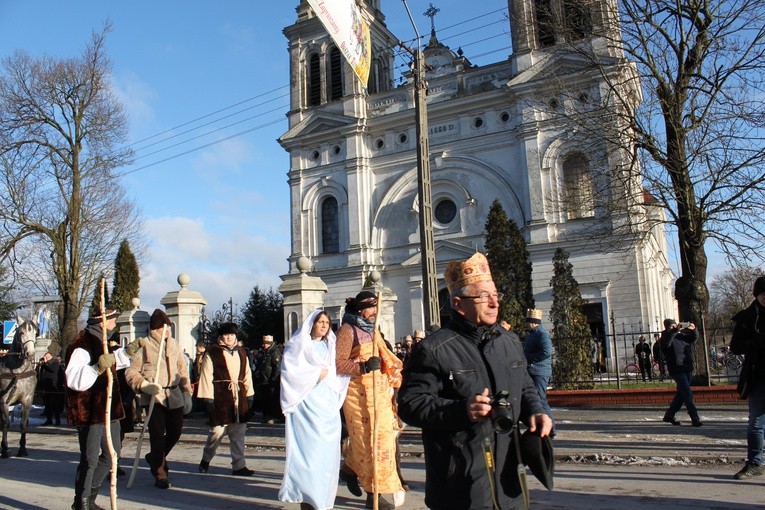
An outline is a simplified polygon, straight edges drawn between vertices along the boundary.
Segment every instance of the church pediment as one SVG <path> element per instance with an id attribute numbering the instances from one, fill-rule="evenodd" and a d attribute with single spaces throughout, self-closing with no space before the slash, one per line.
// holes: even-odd
<path id="1" fill-rule="evenodd" d="M 438 240 L 434 242 L 436 263 L 445 262 L 452 260 L 457 260 L 466 259 L 472 256 L 476 251 L 474 247 L 462 245 L 451 241 L 443 240 Z M 401 265 L 405 267 L 410 266 L 419 266 L 421 262 L 420 252 L 419 252 L 402 261 Z"/>
<path id="2" fill-rule="evenodd" d="M 512 88 L 517 87 L 547 79 L 553 75 L 559 79 L 564 76 L 569 76 L 581 74 L 591 71 L 593 67 L 593 62 L 584 56 L 573 54 L 551 54 L 541 59 L 527 69 L 515 76 L 505 86 Z"/>
<path id="3" fill-rule="evenodd" d="M 299 139 L 303 141 L 314 136 L 320 136 L 329 132 L 334 136 L 336 136 L 337 131 L 349 126 L 354 126 L 360 121 L 357 118 L 334 114 L 322 111 L 316 111 L 310 114 L 280 137 L 279 142 L 283 145 L 289 143 L 289 141 Z"/>

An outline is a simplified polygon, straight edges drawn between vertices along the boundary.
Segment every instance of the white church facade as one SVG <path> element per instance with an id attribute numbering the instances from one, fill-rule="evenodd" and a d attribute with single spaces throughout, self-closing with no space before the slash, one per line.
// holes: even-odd
<path id="1" fill-rule="evenodd" d="M 561 0 L 508 0 L 513 52 L 506 60 L 479 67 L 439 43 L 434 30 L 425 49 L 434 236 L 442 321 L 449 315 L 443 273 L 448 260 L 466 258 L 484 247 L 485 225 L 490 206 L 496 199 L 524 233 L 532 262 L 534 297 L 547 322 L 551 301 L 552 256 L 558 247 L 567 250 L 586 305 L 585 311 L 594 334 L 611 334 L 611 322 L 638 331 L 656 330 L 666 316 L 676 316 L 664 228 L 660 221 L 640 222 L 641 235 L 615 236 L 614 226 L 636 216 L 661 220 L 662 214 L 638 188 L 639 201 L 624 215 L 607 206 L 622 193 L 603 196 L 595 191 L 614 186 L 606 176 L 622 162 L 614 161 L 614 151 L 591 149 L 598 146 L 565 120 L 565 115 L 549 116 L 550 107 L 565 112 L 571 101 L 599 101 L 598 76 L 580 72 L 576 57 L 561 51 L 562 37 L 542 14 L 561 12 Z M 399 39 L 386 28 L 379 0 L 357 1 L 372 30 L 373 64 L 368 91 L 364 91 L 305 0 L 297 8 L 297 22 L 286 28 L 291 66 L 291 100 L 289 128 L 279 141 L 290 157 L 291 251 L 288 276 L 298 274 L 297 260 L 304 257 L 311 261 L 311 275 L 320 277 L 327 287 L 323 305 L 339 324 L 345 298 L 356 295 L 373 272 L 388 291 L 392 310 L 382 327 L 387 338 L 396 339 L 424 327 L 423 318 L 414 96 L 411 83 L 395 86 L 393 50 Z M 578 14 L 588 20 L 581 39 L 596 48 L 600 32 L 614 29 L 614 6 L 610 0 L 581 0 Z M 571 86 L 582 91 L 572 99 L 551 86 L 550 73 L 572 68 Z"/>

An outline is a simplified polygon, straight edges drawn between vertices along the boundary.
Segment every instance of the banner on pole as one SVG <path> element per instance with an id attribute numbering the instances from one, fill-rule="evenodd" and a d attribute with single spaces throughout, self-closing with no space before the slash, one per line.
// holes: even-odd
<path id="1" fill-rule="evenodd" d="M 371 60 L 371 40 L 369 26 L 362 16 L 360 10 L 354 0 L 307 0 L 339 49 L 351 66 L 365 88 L 367 87 Z"/>

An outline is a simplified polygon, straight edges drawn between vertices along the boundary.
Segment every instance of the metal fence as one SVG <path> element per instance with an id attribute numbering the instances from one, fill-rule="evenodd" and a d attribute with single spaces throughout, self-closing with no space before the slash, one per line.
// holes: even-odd
<path id="1" fill-rule="evenodd" d="M 624 331 L 592 339 L 590 354 L 592 373 L 592 381 L 596 388 L 627 387 L 644 387 L 659 386 L 664 382 L 673 382 L 666 370 L 654 356 L 654 345 L 661 332 L 653 331 L 628 331 Z M 732 330 L 728 328 L 707 329 L 705 333 L 707 345 L 707 359 L 694 359 L 695 374 L 703 374 L 708 362 L 710 381 L 714 384 L 737 384 L 744 357 L 730 353 L 729 344 Z M 642 335 L 651 349 L 651 358 L 650 371 L 645 374 L 645 381 L 640 370 L 640 365 L 634 349 Z M 703 341 L 700 335 L 697 342 Z"/>

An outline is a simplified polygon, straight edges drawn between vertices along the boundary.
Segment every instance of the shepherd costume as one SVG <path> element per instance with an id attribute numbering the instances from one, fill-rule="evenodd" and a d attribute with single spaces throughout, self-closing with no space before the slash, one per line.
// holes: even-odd
<path id="1" fill-rule="evenodd" d="M 370 507 L 372 493 L 402 495 L 403 489 L 396 467 L 396 434 L 399 428 L 399 422 L 394 407 L 393 390 L 401 385 L 401 371 L 404 364 L 387 347 L 379 331 L 373 332 L 373 325 L 358 314 L 364 308 L 377 305 L 376 297 L 371 292 L 363 291 L 354 298 L 346 301 L 346 312 L 343 318 L 343 324 L 337 334 L 336 368 L 338 374 L 350 376 L 348 391 L 343 407 L 343 412 L 349 435 L 349 445 L 345 453 L 344 463 L 357 475 L 364 490 L 368 493 L 367 506 Z M 366 363 L 373 355 L 373 341 L 376 345 L 381 363 L 381 373 L 377 374 L 376 394 L 373 389 L 374 371 L 367 372 Z M 377 452 L 374 460 L 372 451 L 374 423 L 374 401 L 377 405 Z M 377 478 L 375 483 L 372 469 L 376 460 Z"/>
<path id="2" fill-rule="evenodd" d="M 222 343 L 210 346 L 202 360 L 197 397 L 205 402 L 205 406 L 209 413 L 211 427 L 199 467 L 200 472 L 206 473 L 210 463 L 225 435 L 229 437 L 233 474 L 240 476 L 251 476 L 254 472 L 246 467 L 245 452 L 245 435 L 252 399 L 254 395 L 252 377 L 247 354 L 244 348 L 235 344 L 229 348 Z M 237 333 L 237 326 L 233 323 L 224 323 L 219 330 L 219 341 L 225 335 Z"/>
<path id="3" fill-rule="evenodd" d="M 101 316 L 89 319 L 87 328 L 79 333 L 73 342 L 68 346 L 65 357 L 66 367 L 66 408 L 68 424 L 77 428 L 80 451 L 80 458 L 76 473 L 75 484 L 75 495 L 73 509 L 78 510 L 88 509 L 93 506 L 101 485 L 111 469 L 111 458 L 106 437 L 105 419 L 107 396 L 107 370 L 100 367 L 100 361 L 104 355 L 102 335 Z M 119 432 L 119 422 L 124 416 L 119 383 L 116 377 L 116 369 L 128 366 L 131 360 L 123 347 L 111 353 L 114 357 L 108 369 L 112 371 L 113 376 L 110 431 L 113 447 L 119 457 L 121 446 Z M 106 319 L 116 316 L 116 312 L 109 312 L 115 315 L 107 315 Z"/>

